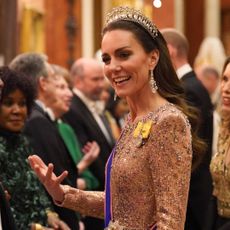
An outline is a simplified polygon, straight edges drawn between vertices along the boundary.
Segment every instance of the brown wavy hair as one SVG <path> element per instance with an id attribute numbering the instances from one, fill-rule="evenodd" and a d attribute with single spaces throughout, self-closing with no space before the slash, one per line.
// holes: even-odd
<path id="1" fill-rule="evenodd" d="M 109 24 L 104 28 L 102 32 L 102 37 L 107 31 L 112 31 L 118 29 L 128 31 L 132 33 L 136 39 L 142 46 L 146 53 L 150 53 L 154 50 L 159 50 L 159 60 L 154 71 L 154 78 L 158 87 L 158 93 L 170 102 L 176 105 L 188 118 L 190 122 L 192 129 L 192 144 L 193 154 L 192 171 L 198 166 L 202 159 L 205 153 L 207 146 L 203 140 L 199 138 L 197 134 L 199 125 L 198 112 L 196 108 L 189 105 L 185 102 L 185 95 L 184 90 L 178 77 L 171 61 L 169 53 L 166 42 L 159 30 L 158 35 L 153 39 L 145 29 L 138 24 L 133 22 L 123 20 L 119 20 Z"/>

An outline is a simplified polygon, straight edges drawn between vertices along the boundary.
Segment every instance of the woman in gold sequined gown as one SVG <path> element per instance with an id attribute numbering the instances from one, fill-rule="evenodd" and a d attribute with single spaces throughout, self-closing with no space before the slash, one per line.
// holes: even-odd
<path id="1" fill-rule="evenodd" d="M 218 142 L 217 152 L 214 156 L 211 162 L 210 167 L 211 172 L 213 180 L 213 185 L 214 187 L 213 194 L 216 199 L 217 205 L 217 216 L 212 230 L 220 229 L 222 230 L 226 230 L 230 229 L 230 57 L 228 57 L 225 62 L 221 79 L 221 124 L 219 133 Z"/>
<path id="2" fill-rule="evenodd" d="M 140 12 L 126 7 L 117 7 L 107 17 L 106 25 L 103 32 L 102 47 L 102 59 L 104 63 L 104 72 L 114 88 L 117 95 L 126 99 L 130 110 L 124 129 L 107 163 L 105 192 L 97 192 L 83 191 L 60 184 L 68 172 L 64 172 L 59 176 L 54 175 L 52 163 L 47 166 L 36 156 L 30 156 L 29 161 L 39 178 L 58 205 L 76 210 L 84 215 L 105 218 L 105 229 L 124 230 L 144 230 L 149 229 L 166 230 L 183 230 L 184 226 L 192 159 L 191 131 L 188 119 L 190 115 L 183 101 L 183 90 L 170 60 L 166 44 L 161 34 L 153 23 Z M 193 140 L 193 151 L 197 148 L 196 138 Z"/>

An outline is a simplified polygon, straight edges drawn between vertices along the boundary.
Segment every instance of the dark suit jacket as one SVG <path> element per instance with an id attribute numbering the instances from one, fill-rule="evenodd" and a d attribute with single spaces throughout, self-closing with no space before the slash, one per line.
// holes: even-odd
<path id="1" fill-rule="evenodd" d="M 90 165 L 89 169 L 98 180 L 101 185 L 95 190 L 104 191 L 105 181 L 105 166 L 108 158 L 113 147 L 113 144 L 108 143 L 108 142 L 92 114 L 87 107 L 78 96 L 74 94 L 69 112 L 64 115 L 64 120 L 71 125 L 75 132 L 82 146 L 83 146 L 89 141 L 96 141 L 99 145 L 101 150 L 99 155 L 97 159 Z M 98 219 L 89 217 L 86 217 L 83 221 L 85 225 L 85 230 L 104 230 L 104 224 L 103 220 Z"/>
<path id="2" fill-rule="evenodd" d="M 54 163 L 54 170 L 55 174 L 60 175 L 65 169 L 69 172 L 68 176 L 63 182 L 63 184 L 67 184 L 76 188 L 77 170 L 69 154 L 61 137 L 60 136 L 57 128 L 55 122 L 51 121 L 47 115 L 39 105 L 35 105 L 32 111 L 31 115 L 26 123 L 24 130 L 25 135 L 27 136 L 35 152 L 30 154 L 36 154 L 40 156 L 46 164 L 50 163 Z M 54 207 L 56 212 L 59 214 L 60 218 L 64 221 L 73 229 L 78 229 L 78 220 L 77 216 L 74 211 L 59 207 L 55 205 Z"/>
<path id="3" fill-rule="evenodd" d="M 96 141 L 99 145 L 101 150 L 99 156 L 89 168 L 92 173 L 96 176 L 99 181 L 100 185 L 97 190 L 104 191 L 105 173 L 105 165 L 107 161 L 109 155 L 112 150 L 114 144 L 110 144 L 105 137 L 99 126 L 91 113 L 87 107 L 78 96 L 74 94 L 70 110 L 64 116 L 65 121 L 71 125 L 75 132 L 82 146 L 84 146 L 87 141 Z"/>
<path id="4" fill-rule="evenodd" d="M 187 213 L 185 230 L 199 230 L 203 228 L 206 214 L 208 208 L 208 204 L 211 198 L 212 190 L 212 184 L 211 175 L 209 170 L 209 166 L 211 158 L 212 150 L 213 119 L 212 112 L 213 114 L 213 107 L 209 95 L 207 91 L 201 83 L 196 77 L 195 73 L 192 71 L 182 77 L 182 83 L 185 89 L 186 99 L 188 103 L 194 106 L 199 110 L 200 116 L 199 136 L 207 142 L 208 146 L 207 150 L 202 162 L 198 168 L 192 173 L 191 178 L 189 195 Z"/>
<path id="5" fill-rule="evenodd" d="M 17 229 L 15 224 L 14 221 L 9 205 L 8 201 L 6 199 L 4 190 L 0 182 L 0 212 L 2 224 L 2 229 L 5 230 L 15 230 Z"/>

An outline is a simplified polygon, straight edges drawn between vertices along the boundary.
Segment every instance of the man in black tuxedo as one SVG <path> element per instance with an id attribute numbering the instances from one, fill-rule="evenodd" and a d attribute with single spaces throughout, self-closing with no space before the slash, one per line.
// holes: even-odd
<path id="1" fill-rule="evenodd" d="M 58 131 L 54 115 L 49 108 L 51 104 L 56 102 L 58 99 L 55 94 L 56 86 L 56 80 L 53 69 L 51 67 L 47 62 L 45 57 L 42 55 L 34 53 L 26 53 L 18 56 L 10 63 L 10 67 L 15 70 L 21 72 L 34 79 L 34 83 L 37 89 L 37 99 L 31 114 L 25 125 L 24 133 L 28 138 L 33 148 L 35 154 L 40 156 L 46 164 L 53 163 L 54 167 L 54 171 L 58 176 L 65 170 L 69 171 L 67 178 L 62 182 L 76 188 L 76 180 L 78 176 L 77 168 L 73 162 L 69 153 Z M 74 211 L 54 205 L 54 210 L 58 213 L 60 218 L 67 223 L 68 226 L 73 230 L 79 229 L 79 221 L 77 215 Z"/>
<path id="2" fill-rule="evenodd" d="M 94 59 L 85 58 L 81 58 L 74 63 L 71 69 L 71 74 L 74 86 L 73 91 L 74 95 L 69 112 L 64 115 L 64 119 L 72 126 L 82 146 L 83 146 L 89 141 L 96 141 L 100 147 L 101 150 L 98 158 L 89 167 L 90 170 L 98 180 L 100 184 L 97 190 L 104 191 L 105 171 L 105 166 L 109 155 L 114 145 L 114 139 L 111 130 L 105 117 L 102 104 L 99 100 L 104 86 L 104 81 L 105 81 L 101 64 Z M 98 219 L 87 217 L 84 222 L 86 230 L 103 230 L 103 221 Z"/>
<path id="3" fill-rule="evenodd" d="M 207 144 L 207 149 L 204 157 L 198 168 L 192 173 L 191 177 L 186 220 L 185 226 L 185 230 L 202 230 L 205 223 L 205 219 L 212 192 L 212 184 L 211 175 L 209 170 L 209 166 L 211 158 L 212 150 L 213 119 L 213 108 L 208 92 L 202 84 L 197 78 L 195 73 L 192 69 L 188 62 L 188 42 L 185 36 L 176 30 L 171 28 L 160 30 L 167 43 L 171 59 L 177 72 L 179 78 L 184 86 L 187 102 L 195 107 L 199 110 L 200 123 L 198 133 L 199 137 L 205 140 Z"/>

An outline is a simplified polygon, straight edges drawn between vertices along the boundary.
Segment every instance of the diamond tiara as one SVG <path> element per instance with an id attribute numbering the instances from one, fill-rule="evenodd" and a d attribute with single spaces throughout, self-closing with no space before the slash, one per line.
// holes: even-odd
<path id="1" fill-rule="evenodd" d="M 151 20 L 144 15 L 141 11 L 132 8 L 121 6 L 119 7 L 113 8 L 112 11 L 107 14 L 106 18 L 106 22 L 105 26 L 113 22 L 125 20 L 126 21 L 130 21 L 138 24 L 144 28 L 151 36 L 153 39 L 157 37 L 158 35 L 158 31 L 157 27 L 153 24 Z"/>

